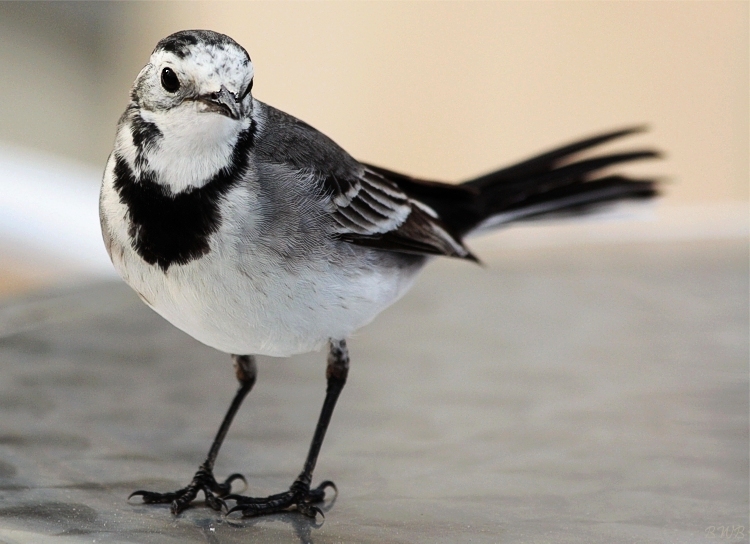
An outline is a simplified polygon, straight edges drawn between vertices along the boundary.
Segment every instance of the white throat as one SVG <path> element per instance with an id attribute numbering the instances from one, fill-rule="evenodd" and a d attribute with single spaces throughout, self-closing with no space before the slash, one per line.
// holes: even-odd
<path id="1" fill-rule="evenodd" d="M 223 168 L 229 165 L 236 142 L 241 131 L 249 127 L 250 119 L 235 120 L 216 113 L 207 113 L 199 111 L 194 102 L 186 102 L 179 106 L 166 111 L 155 111 L 141 110 L 140 114 L 144 121 L 155 124 L 162 135 L 154 145 L 145 151 L 144 156 L 146 160 L 145 168 L 156 173 L 159 183 L 169 187 L 174 194 L 193 187 L 201 187 Z"/>

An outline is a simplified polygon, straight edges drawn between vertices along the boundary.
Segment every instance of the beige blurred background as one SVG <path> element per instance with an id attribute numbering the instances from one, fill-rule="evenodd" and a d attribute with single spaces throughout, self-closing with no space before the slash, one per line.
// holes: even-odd
<path id="1" fill-rule="evenodd" d="M 0 148 L 9 159 L 68 173 L 67 179 L 80 177 L 82 186 L 60 192 L 43 189 L 34 198 L 47 203 L 77 192 L 91 196 L 112 144 L 115 124 L 127 103 L 130 84 L 160 37 L 184 28 L 210 28 L 230 35 L 247 48 L 256 66 L 254 96 L 313 124 L 360 159 L 416 175 L 450 181 L 470 177 L 566 141 L 612 128 L 647 123 L 652 131 L 620 145 L 658 147 L 666 152 L 667 160 L 629 167 L 632 173 L 665 176 L 669 182 L 658 212 L 674 219 L 666 228 L 680 231 L 746 234 L 748 191 L 748 23 L 749 2 L 176 2 L 158 3 L 56 2 L 0 3 Z M 0 295 L 27 291 L 83 272 L 84 265 L 63 262 L 66 254 L 78 253 L 59 241 L 56 256 L 47 258 L 44 233 L 24 239 L 20 222 L 34 214 L 16 211 L 4 213 L 13 235 L 3 235 L 0 214 Z M 65 227 L 61 212 L 47 211 L 39 217 L 57 217 Z M 16 190 L 9 180 L 1 189 L 7 196 Z M 24 191 L 35 183 L 23 181 Z"/>

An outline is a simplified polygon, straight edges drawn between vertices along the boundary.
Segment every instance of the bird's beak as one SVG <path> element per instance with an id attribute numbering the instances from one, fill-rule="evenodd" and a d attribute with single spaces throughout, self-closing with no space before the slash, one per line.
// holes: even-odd
<path id="1" fill-rule="evenodd" d="M 198 99 L 209 107 L 204 111 L 218 113 L 236 120 L 240 119 L 242 111 L 242 107 L 241 103 L 232 92 L 222 85 L 219 91 L 199 96 Z"/>

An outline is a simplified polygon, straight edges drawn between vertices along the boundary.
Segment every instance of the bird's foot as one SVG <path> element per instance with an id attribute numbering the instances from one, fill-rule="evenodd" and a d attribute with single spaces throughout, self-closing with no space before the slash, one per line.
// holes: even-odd
<path id="1" fill-rule="evenodd" d="M 226 509 L 226 505 L 223 499 L 230 494 L 232 481 L 241 480 L 246 483 L 244 476 L 237 473 L 231 475 L 222 483 L 217 482 L 212 471 L 203 464 L 198 470 L 189 485 L 174 492 L 162 493 L 140 490 L 135 491 L 127 498 L 129 499 L 135 496 L 141 496 L 145 504 L 158 504 L 171 503 L 171 513 L 177 515 L 186 509 L 197 496 L 198 492 L 202 491 L 205 497 L 206 504 L 211 508 L 218 511 Z"/>
<path id="2" fill-rule="evenodd" d="M 323 511 L 315 504 L 323 501 L 325 497 L 325 489 L 330 487 L 337 492 L 334 482 L 327 480 L 321 483 L 318 487 L 311 489 L 309 481 L 298 478 L 292 485 L 288 491 L 262 498 L 247 497 L 239 495 L 228 495 L 227 499 L 236 501 L 236 505 L 228 511 L 228 514 L 241 510 L 243 517 L 251 517 L 287 511 L 294 507 L 301 513 L 309 517 L 314 518 L 319 514 L 324 517 Z"/>

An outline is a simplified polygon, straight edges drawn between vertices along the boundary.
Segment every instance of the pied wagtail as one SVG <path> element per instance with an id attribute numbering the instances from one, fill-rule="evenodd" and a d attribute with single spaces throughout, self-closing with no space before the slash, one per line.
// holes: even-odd
<path id="1" fill-rule="evenodd" d="M 581 159 L 578 153 L 641 129 L 619 130 L 574 143 L 458 185 L 422 180 L 357 161 L 333 141 L 305 123 L 252 97 L 253 65 L 245 49 L 229 37 L 209 30 L 180 31 L 161 40 L 134 82 L 129 103 L 118 124 L 114 149 L 108 160 L 101 187 L 100 214 L 103 237 L 114 267 L 147 305 L 176 326 L 210 347 L 232 354 L 240 386 L 203 464 L 187 486 L 172 493 L 134 491 L 146 503 L 170 503 L 174 515 L 185 509 L 202 491 L 209 506 L 220 511 L 230 499 L 245 517 L 294 509 L 315 518 L 330 480 L 311 489 L 313 469 L 337 399 L 345 383 L 349 364 L 345 339 L 406 293 L 420 270 L 434 255 L 476 260 L 462 241 L 465 236 L 513 221 L 564 211 L 582 211 L 602 202 L 653 197 L 657 193 L 654 180 L 637 180 L 602 171 L 615 164 L 657 156 L 650 149 Z M 231 494 L 232 481 L 245 478 L 236 473 L 219 483 L 213 476 L 214 461 L 234 416 L 256 379 L 255 355 L 286 356 L 329 347 L 326 397 L 303 470 L 288 491 L 260 499 Z"/>

